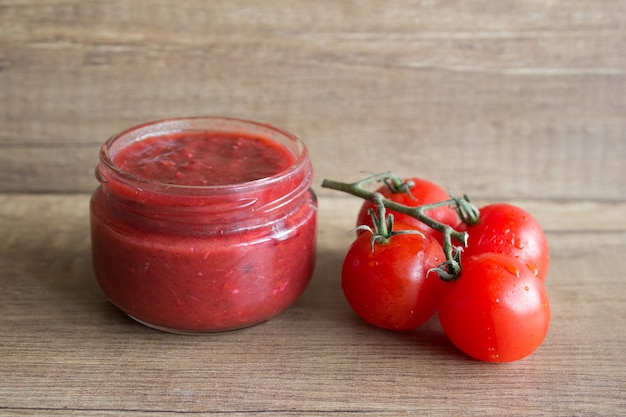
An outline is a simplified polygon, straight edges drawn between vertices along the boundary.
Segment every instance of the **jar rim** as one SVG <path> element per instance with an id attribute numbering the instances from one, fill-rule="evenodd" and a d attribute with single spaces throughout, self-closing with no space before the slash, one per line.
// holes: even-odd
<path id="1" fill-rule="evenodd" d="M 310 163 L 307 149 L 303 142 L 296 136 L 271 124 L 239 118 L 214 116 L 192 116 L 186 117 L 165 118 L 150 121 L 133 126 L 117 133 L 108 138 L 100 149 L 100 160 L 109 172 L 114 174 L 116 180 L 127 183 L 138 184 L 154 188 L 152 191 L 169 194 L 216 195 L 228 193 L 250 191 L 260 187 L 271 186 L 286 180 Z M 278 142 L 294 155 L 295 159 L 289 167 L 275 174 L 265 177 L 233 184 L 203 185 L 173 184 L 146 178 L 126 172 L 114 163 L 115 154 L 111 151 L 119 141 L 125 138 L 130 139 L 127 143 L 120 145 L 120 149 L 127 145 L 147 138 L 186 131 L 192 132 L 205 131 L 220 133 L 241 131 L 254 135 L 263 133 L 273 141 Z M 98 180 L 105 183 L 109 181 L 98 168 L 97 173 Z"/>

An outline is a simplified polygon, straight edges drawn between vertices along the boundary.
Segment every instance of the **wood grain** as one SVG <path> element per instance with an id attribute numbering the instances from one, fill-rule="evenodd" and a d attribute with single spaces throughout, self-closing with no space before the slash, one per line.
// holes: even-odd
<path id="1" fill-rule="evenodd" d="M 455 191 L 481 198 L 623 201 L 626 194 L 625 169 L 626 115 L 626 3 L 619 1 L 400 1 L 389 4 L 372 1 L 185 1 L 0 1 L 0 192 L 85 192 L 94 188 L 93 170 L 100 144 L 115 132 L 140 122 L 166 117 L 207 114 L 240 117 L 272 123 L 298 135 L 309 145 L 318 178 L 344 179 L 362 172 L 395 170 L 402 175 L 424 175 Z"/>
<path id="2" fill-rule="evenodd" d="M 261 325 L 240 331 L 192 336 L 169 335 L 132 322 L 104 299 L 91 272 L 87 208 L 88 195 L 39 195 L 17 194 L 0 196 L 0 415 L 89 416 L 193 415 L 202 414 L 305 416 L 314 415 L 525 415 L 618 416 L 626 407 L 623 389 L 626 384 L 626 338 L 623 330 L 626 259 L 621 255 L 626 249 L 626 225 L 622 219 L 612 231 L 580 225 L 580 214 L 587 211 L 576 203 L 530 203 L 537 216 L 549 222 L 546 228 L 552 251 L 552 264 L 547 284 L 553 311 L 549 335 L 537 352 L 514 364 L 496 365 L 474 362 L 456 351 L 446 340 L 435 319 L 416 332 L 396 333 L 377 330 L 359 321 L 344 301 L 338 281 L 342 258 L 349 243 L 357 199 L 320 198 L 319 262 L 312 283 L 302 298 L 283 314 Z M 626 208 L 623 204 L 601 204 L 593 208 L 612 218 L 620 218 Z"/>
<path id="3" fill-rule="evenodd" d="M 619 0 L 451 0 L 347 1 L 157 0 L 0 0 L 0 416 L 276 415 L 281 416 L 517 415 L 618 416 L 626 409 L 625 259 L 626 243 L 626 2 Z M 297 134 L 309 147 L 316 172 L 315 189 L 320 197 L 319 257 L 314 278 L 305 295 L 286 312 L 264 324 L 240 331 L 184 337 L 164 334 L 132 322 L 107 302 L 96 285 L 91 267 L 88 208 L 99 147 L 110 135 L 138 123 L 161 118 L 198 115 L 232 116 L 267 122 Z M 468 360 L 447 341 L 435 319 L 418 331 L 399 334 L 375 330 L 357 319 L 344 300 L 338 280 L 359 200 L 318 186 L 324 177 L 347 182 L 386 169 L 429 178 L 455 194 L 467 193 L 478 204 L 505 199 L 528 209 L 547 231 L 552 263 L 547 283 L 553 315 L 548 337 L 537 352 L 518 363 L 496 366 Z"/>

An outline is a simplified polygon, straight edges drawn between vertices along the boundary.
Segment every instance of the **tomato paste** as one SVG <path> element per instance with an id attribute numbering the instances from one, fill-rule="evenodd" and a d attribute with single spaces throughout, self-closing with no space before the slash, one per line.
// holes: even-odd
<path id="1" fill-rule="evenodd" d="M 201 131 L 199 132 L 179 132 L 163 136 L 151 137 L 128 145 L 116 155 L 113 162 L 120 169 L 129 174 L 149 180 L 155 180 L 165 183 L 180 185 L 234 185 L 275 175 L 289 168 L 296 158 L 281 146 L 263 138 L 259 138 L 242 133 L 218 134 Z"/>
<path id="2" fill-rule="evenodd" d="M 236 329 L 264 321 L 280 313 L 295 301 L 308 285 L 314 269 L 317 203 L 311 189 L 312 169 L 306 148 L 297 138 L 270 126 L 235 119 L 191 118 L 155 122 L 133 128 L 111 138 L 102 148 L 97 173 L 100 184 L 92 196 L 90 209 L 93 262 L 96 278 L 105 295 L 119 308 L 137 321 L 159 329 L 176 332 L 200 332 Z"/>

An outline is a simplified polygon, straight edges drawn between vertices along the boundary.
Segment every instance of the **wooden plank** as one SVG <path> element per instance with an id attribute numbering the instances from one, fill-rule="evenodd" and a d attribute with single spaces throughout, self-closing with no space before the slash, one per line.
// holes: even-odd
<path id="1" fill-rule="evenodd" d="M 626 231 L 626 218 L 623 211 L 623 203 L 601 202 L 590 202 L 586 201 L 578 202 L 519 200 L 480 200 L 471 200 L 479 208 L 489 203 L 504 202 L 519 206 L 532 214 L 546 232 L 564 235 L 568 233 L 593 233 L 598 232 L 617 233 Z M 333 225 L 328 227 L 333 230 L 341 226 L 346 232 L 357 226 L 349 221 L 355 221 L 363 200 L 353 196 L 335 191 L 332 197 L 323 197 L 320 203 L 320 210 L 327 213 L 328 221 Z M 332 218 L 335 212 L 338 220 L 345 223 L 335 224 Z"/>
<path id="2" fill-rule="evenodd" d="M 340 265 L 349 242 L 356 199 L 321 197 L 320 206 L 319 258 L 314 279 L 304 296 L 286 312 L 267 323 L 240 331 L 193 336 L 171 335 L 151 330 L 129 320 L 106 301 L 95 284 L 90 265 L 87 195 L 0 195 L 0 374 L 0 415 L 32 415 L 133 416 L 151 414 L 183 415 L 214 412 L 233 415 L 266 414 L 286 416 L 323 415 L 542 415 L 619 415 L 626 405 L 622 389 L 626 384 L 623 322 L 626 318 L 623 296 L 626 290 L 621 271 L 626 271 L 626 230 L 621 219 L 614 232 L 580 216 L 590 210 L 618 220 L 625 210 L 624 204 L 602 204 L 578 207 L 576 203 L 530 202 L 534 214 L 545 221 L 552 252 L 552 264 L 547 283 L 552 308 L 552 320 L 548 337 L 538 351 L 523 361 L 501 366 L 475 362 L 458 353 L 446 340 L 435 319 L 418 331 L 404 333 L 382 332 L 360 322 L 344 301 L 339 282 Z"/>
<path id="3" fill-rule="evenodd" d="M 378 2 L 253 2 L 247 1 L 207 2 L 42 1 L 0 2 L 0 192 L 84 192 L 93 189 L 93 169 L 99 145 L 110 135 L 134 124 L 162 117 L 208 114 L 249 118 L 275 124 L 300 136 L 309 145 L 318 177 L 346 178 L 362 171 L 396 170 L 403 175 L 424 175 L 452 189 L 482 198 L 623 200 L 626 193 L 625 173 L 626 55 L 624 51 L 626 10 L 622 1 L 488 2 L 471 0 L 460 5 L 455 2 L 402 1 L 382 7 Z"/>

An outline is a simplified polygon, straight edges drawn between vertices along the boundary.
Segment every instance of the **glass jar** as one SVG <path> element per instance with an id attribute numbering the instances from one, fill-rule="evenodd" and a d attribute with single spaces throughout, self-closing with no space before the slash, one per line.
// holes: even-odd
<path id="1" fill-rule="evenodd" d="M 91 197 L 90 216 L 93 262 L 96 279 L 110 301 L 132 318 L 148 326 L 166 331 L 187 333 L 231 330 L 263 322 L 283 311 L 303 293 L 311 278 L 315 264 L 317 202 L 311 187 L 312 167 L 306 146 L 293 135 L 268 125 L 237 119 L 203 117 L 162 120 L 137 126 L 111 137 L 102 147 L 96 176 L 100 184 Z M 201 184 L 164 180 L 159 164 L 178 175 L 191 166 L 177 161 L 170 150 L 159 151 L 152 142 L 161 139 L 171 142 L 185 139 L 194 147 L 187 156 L 191 157 L 211 140 L 214 144 L 237 139 L 228 156 L 222 156 L 224 167 L 205 167 L 195 175 L 203 179 Z M 223 179 L 232 170 L 244 175 L 268 165 L 269 161 L 282 162 L 284 166 L 270 175 L 233 182 Z M 122 167 L 137 162 L 153 168 L 138 173 Z M 131 146 L 140 146 L 139 151 L 124 157 L 123 164 L 118 161 Z M 254 143 L 262 143 L 267 149 L 251 152 L 245 150 Z M 148 151 L 154 154 L 141 160 Z"/>

